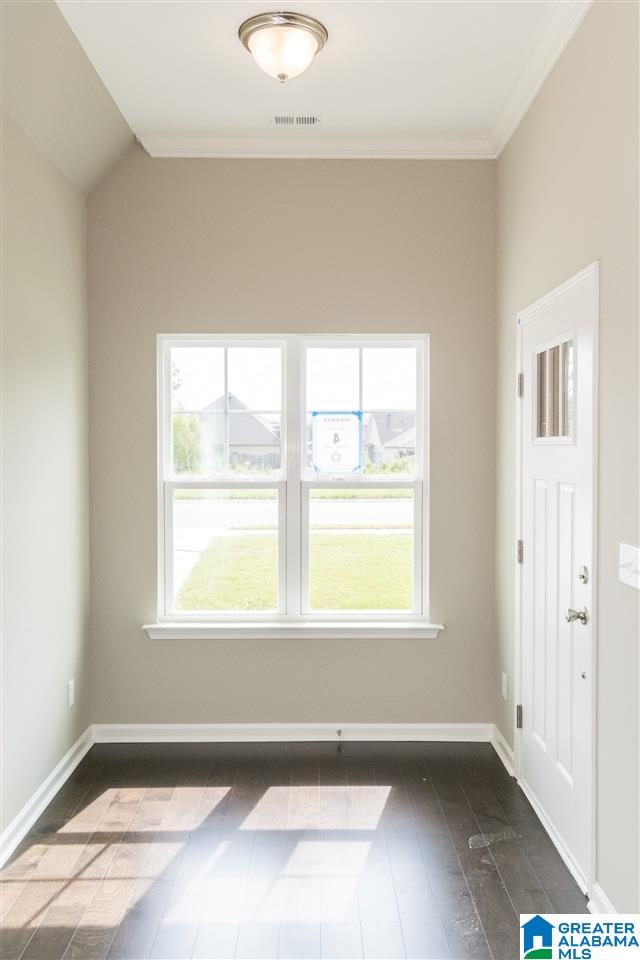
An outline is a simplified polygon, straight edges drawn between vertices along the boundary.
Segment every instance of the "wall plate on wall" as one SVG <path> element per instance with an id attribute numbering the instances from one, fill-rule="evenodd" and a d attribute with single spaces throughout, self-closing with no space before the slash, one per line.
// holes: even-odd
<path id="1" fill-rule="evenodd" d="M 640 589 L 640 548 L 621 543 L 619 545 L 619 578 L 620 582 L 636 589 Z"/>

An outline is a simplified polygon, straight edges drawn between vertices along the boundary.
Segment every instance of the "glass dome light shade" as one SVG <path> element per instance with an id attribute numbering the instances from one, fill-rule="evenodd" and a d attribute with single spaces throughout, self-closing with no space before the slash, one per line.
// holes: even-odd
<path id="1" fill-rule="evenodd" d="M 264 72 L 282 82 L 299 75 L 309 67 L 318 49 L 318 43 L 311 33 L 302 28 L 292 26 L 278 25 L 257 30 L 248 40 L 248 45 L 256 63 Z"/>

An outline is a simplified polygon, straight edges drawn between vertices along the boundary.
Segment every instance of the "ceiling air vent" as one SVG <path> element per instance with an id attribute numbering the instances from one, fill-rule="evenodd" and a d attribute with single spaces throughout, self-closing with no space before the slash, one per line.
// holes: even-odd
<path id="1" fill-rule="evenodd" d="M 317 126 L 320 122 L 320 117 L 311 115 L 277 115 L 273 117 L 273 122 L 276 126 L 289 127 L 308 127 Z"/>

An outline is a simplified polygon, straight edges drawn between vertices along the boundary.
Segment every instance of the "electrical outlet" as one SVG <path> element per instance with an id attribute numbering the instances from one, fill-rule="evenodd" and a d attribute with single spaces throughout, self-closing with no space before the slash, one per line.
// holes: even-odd
<path id="1" fill-rule="evenodd" d="M 68 689 L 68 708 L 70 708 L 74 705 L 75 697 L 75 681 L 73 678 L 68 681 L 67 687 Z"/>
<path id="2" fill-rule="evenodd" d="M 501 677 L 501 688 L 502 698 L 506 701 L 508 696 L 507 689 L 507 674 L 504 672 L 502 672 Z"/>

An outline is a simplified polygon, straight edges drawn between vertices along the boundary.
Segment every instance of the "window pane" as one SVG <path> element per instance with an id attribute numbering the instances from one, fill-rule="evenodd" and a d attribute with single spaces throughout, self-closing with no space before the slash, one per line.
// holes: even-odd
<path id="1" fill-rule="evenodd" d="M 359 409 L 359 348 L 320 348 L 312 347 L 306 350 L 307 411 L 339 411 Z"/>
<path id="2" fill-rule="evenodd" d="M 280 426 L 280 415 L 264 415 L 247 412 L 230 412 L 229 417 L 229 472 L 235 476 L 245 476 L 250 478 L 258 474 L 271 475 L 279 471 L 281 463 Z"/>
<path id="3" fill-rule="evenodd" d="M 281 462 L 280 427 L 280 415 L 233 411 L 228 414 L 208 412 L 172 414 L 173 475 L 212 479 L 228 476 L 236 479 L 273 476 L 280 470 Z M 226 453 L 227 434 L 228 438 L 228 461 Z"/>
<path id="4" fill-rule="evenodd" d="M 173 556 L 174 610 L 179 611 L 275 611 L 278 606 L 278 507 L 277 490 L 175 490 L 173 505 Z"/>
<path id="5" fill-rule="evenodd" d="M 548 406 L 548 424 L 550 427 L 549 435 L 555 437 L 560 436 L 560 346 L 554 346 L 549 352 L 549 367 Z"/>
<path id="6" fill-rule="evenodd" d="M 414 412 L 381 412 L 365 413 L 363 426 L 365 463 L 365 474 L 385 476 L 396 474 L 412 476 L 415 472 L 416 429 L 416 417 Z"/>
<path id="7" fill-rule="evenodd" d="M 281 407 L 281 349 L 272 347 L 254 347 L 240 348 L 230 347 L 228 353 L 228 387 L 230 394 L 230 407 L 232 399 L 237 401 L 243 407 L 255 410 L 270 411 L 279 411 Z"/>
<path id="8" fill-rule="evenodd" d="M 220 347 L 173 347 L 171 351 L 171 406 L 173 411 L 205 411 L 210 407 L 217 409 L 224 407 L 224 348 Z"/>
<path id="9" fill-rule="evenodd" d="M 536 406 L 536 435 L 537 439 L 568 437 L 572 437 L 574 429 L 574 357 L 573 340 L 569 340 L 538 353 L 536 359 L 537 389 Z"/>
<path id="10" fill-rule="evenodd" d="M 310 490 L 309 517 L 309 604 L 312 611 L 409 611 L 413 609 L 413 550 L 414 490 L 399 489 L 371 490 L 357 489 Z"/>
<path id="11" fill-rule="evenodd" d="M 363 348 L 363 406 L 365 410 L 416 410 L 416 348 L 381 347 Z"/>
<path id="12" fill-rule="evenodd" d="M 197 477 L 210 477 L 222 474 L 225 469 L 225 415 L 217 413 L 173 413 L 172 418 L 172 434 L 173 468 L 175 474 L 186 475 Z"/>

